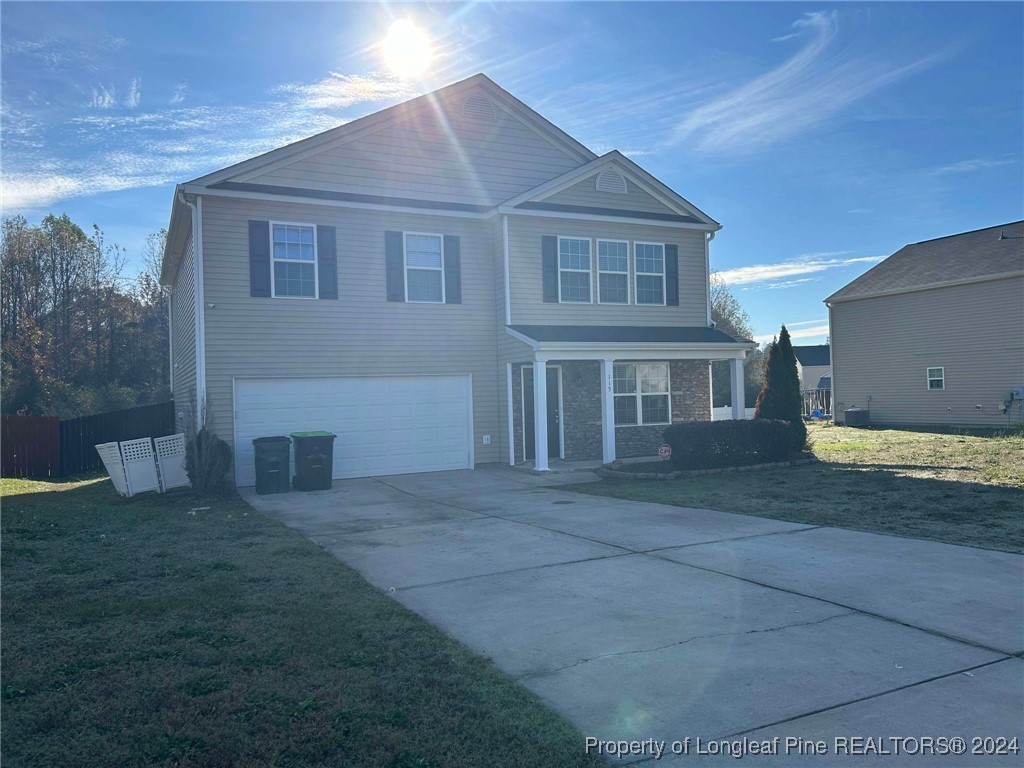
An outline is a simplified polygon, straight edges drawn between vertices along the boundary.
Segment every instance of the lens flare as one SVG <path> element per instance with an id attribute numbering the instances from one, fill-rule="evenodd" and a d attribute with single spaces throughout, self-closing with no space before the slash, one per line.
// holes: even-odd
<path id="1" fill-rule="evenodd" d="M 432 62 L 434 53 L 430 37 L 412 22 L 406 19 L 401 19 L 394 22 L 389 29 L 386 37 L 381 44 L 381 51 L 385 62 L 394 74 L 402 78 L 412 78 L 425 74 Z"/>

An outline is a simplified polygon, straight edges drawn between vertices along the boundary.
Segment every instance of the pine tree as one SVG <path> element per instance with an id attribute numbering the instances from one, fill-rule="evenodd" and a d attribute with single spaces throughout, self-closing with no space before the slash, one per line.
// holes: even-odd
<path id="1" fill-rule="evenodd" d="M 783 326 L 778 340 L 773 340 L 768 350 L 765 368 L 764 384 L 755 404 L 755 418 L 784 420 L 794 425 L 794 449 L 801 450 L 806 442 L 806 429 L 802 417 L 802 403 L 795 357 L 788 330 Z"/>

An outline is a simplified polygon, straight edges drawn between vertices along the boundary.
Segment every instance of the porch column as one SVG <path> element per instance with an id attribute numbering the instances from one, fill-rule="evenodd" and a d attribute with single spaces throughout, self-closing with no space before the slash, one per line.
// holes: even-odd
<path id="1" fill-rule="evenodd" d="M 732 419 L 737 420 L 745 419 L 745 404 L 744 399 L 745 395 L 744 376 L 744 362 L 742 358 L 735 358 L 730 360 L 730 374 L 731 390 L 732 412 Z"/>
<path id="2" fill-rule="evenodd" d="M 614 377 L 613 373 L 614 360 L 610 358 L 601 359 L 601 391 L 603 463 L 608 464 L 616 459 L 614 412 Z"/>
<path id="3" fill-rule="evenodd" d="M 534 399 L 535 463 L 534 469 L 538 471 L 548 471 L 547 399 L 546 378 L 546 359 L 538 358 L 534 361 L 533 368 Z"/>

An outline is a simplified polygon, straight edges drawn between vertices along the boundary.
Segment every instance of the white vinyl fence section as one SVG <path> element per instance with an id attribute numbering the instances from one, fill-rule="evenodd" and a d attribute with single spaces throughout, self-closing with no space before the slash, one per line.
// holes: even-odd
<path id="1" fill-rule="evenodd" d="M 728 420 L 732 419 L 732 410 L 731 406 L 726 406 L 722 407 L 712 408 L 712 420 L 715 421 Z M 755 408 L 750 407 L 745 409 L 744 419 L 754 419 Z"/>
<path id="2" fill-rule="evenodd" d="M 160 490 L 157 468 L 154 458 L 151 438 L 141 438 L 134 440 L 120 442 L 120 448 L 130 496 L 149 490 Z"/>
<path id="3" fill-rule="evenodd" d="M 159 470 L 160 489 L 162 492 L 172 488 L 189 486 L 190 482 L 185 469 L 185 434 L 176 434 L 169 436 L 154 438 L 154 442 L 157 463 Z"/>
<path id="4" fill-rule="evenodd" d="M 100 444 L 95 446 L 118 494 L 124 497 L 130 496 L 127 480 L 120 452 L 117 441 L 108 443 Z"/>

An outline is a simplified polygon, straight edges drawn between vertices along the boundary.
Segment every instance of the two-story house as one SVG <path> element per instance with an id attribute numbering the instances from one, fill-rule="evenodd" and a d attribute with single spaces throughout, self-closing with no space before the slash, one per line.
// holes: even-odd
<path id="1" fill-rule="evenodd" d="M 600 157 L 480 74 L 458 83 L 176 187 L 162 277 L 171 292 L 171 384 L 180 418 L 207 424 L 234 447 L 237 485 L 254 483 L 253 438 L 319 428 L 335 432 L 334 478 L 468 468 L 483 462 L 529 463 L 545 471 L 551 459 L 603 460 L 656 454 L 666 424 L 710 417 L 709 361 L 731 360 L 735 411 L 743 414 L 742 360 L 754 344 L 717 331 L 710 319 L 708 246 L 720 224 L 615 150 Z"/>

